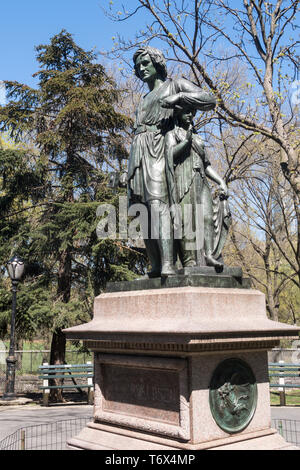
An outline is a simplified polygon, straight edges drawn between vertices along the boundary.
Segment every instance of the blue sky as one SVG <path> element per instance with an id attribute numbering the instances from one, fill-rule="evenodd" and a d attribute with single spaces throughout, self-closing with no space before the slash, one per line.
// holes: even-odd
<path id="1" fill-rule="evenodd" d="M 87 50 L 94 48 L 98 51 L 110 50 L 113 46 L 112 37 L 116 36 L 116 32 L 127 38 L 132 38 L 138 29 L 143 28 L 143 24 L 146 20 L 145 11 L 127 22 L 114 23 L 105 16 L 101 8 L 107 8 L 111 2 L 114 12 L 124 3 L 127 8 L 135 6 L 134 0 L 6 0 L 0 0 L 1 23 L 0 28 L 0 104 L 4 104 L 4 92 L 1 84 L 1 80 L 13 80 L 36 87 L 39 79 L 31 77 L 38 69 L 34 47 L 40 44 L 49 44 L 50 38 L 65 29 L 72 34 L 76 43 L 83 48 Z M 232 0 L 232 6 L 240 4 L 241 0 Z"/>
<path id="2" fill-rule="evenodd" d="M 32 74 L 37 71 L 38 65 L 35 59 L 35 46 L 49 43 L 50 38 L 65 29 L 72 34 L 76 43 L 85 49 L 91 49 L 95 47 L 97 51 L 110 49 L 113 44 L 112 38 L 117 29 L 127 34 L 133 26 L 129 24 L 114 24 L 102 13 L 101 6 L 107 6 L 109 2 L 104 0 L 0 0 L 1 25 L 0 30 L 0 80 L 13 80 L 33 86 L 37 85 L 37 79 L 32 79 Z M 0 87 L 0 98 L 3 102 L 3 94 Z"/>

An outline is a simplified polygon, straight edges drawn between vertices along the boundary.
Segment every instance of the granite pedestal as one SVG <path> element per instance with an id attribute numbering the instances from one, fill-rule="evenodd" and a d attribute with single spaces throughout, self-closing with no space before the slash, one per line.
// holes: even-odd
<path id="1" fill-rule="evenodd" d="M 281 339 L 298 339 L 299 328 L 269 320 L 266 315 L 265 298 L 261 292 L 251 289 L 248 281 L 230 273 L 218 276 L 183 272 L 175 278 L 167 280 L 148 279 L 126 283 L 110 284 L 107 291 L 95 299 L 93 321 L 64 331 L 68 339 L 83 340 L 89 349 L 94 352 L 95 381 L 94 419 L 76 436 L 68 441 L 69 449 L 121 450 L 172 450 L 233 449 L 292 449 L 271 426 L 267 351 L 279 345 Z"/>

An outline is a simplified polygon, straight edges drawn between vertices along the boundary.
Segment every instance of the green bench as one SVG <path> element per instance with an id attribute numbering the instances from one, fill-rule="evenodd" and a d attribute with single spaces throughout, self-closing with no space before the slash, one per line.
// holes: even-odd
<path id="1" fill-rule="evenodd" d="M 39 386 L 39 389 L 43 391 L 43 406 L 49 406 L 49 395 L 51 389 L 76 389 L 81 393 L 83 393 L 82 389 L 87 389 L 87 400 L 88 404 L 92 404 L 93 400 L 94 384 L 94 372 L 92 362 L 87 362 L 89 363 L 72 365 L 68 364 L 64 365 L 50 365 L 47 363 L 43 363 L 39 368 L 40 373 L 39 378 L 43 380 L 43 385 Z M 75 379 L 85 379 L 85 383 L 77 383 Z M 53 380 L 56 380 L 59 379 L 59 383 L 53 384 Z M 72 381 L 72 384 L 69 382 Z"/>
<path id="2" fill-rule="evenodd" d="M 285 390 L 289 388 L 291 389 L 300 388 L 300 369 L 300 364 L 290 363 L 278 362 L 276 363 L 269 363 L 268 366 L 269 370 L 270 388 L 278 388 L 280 395 L 280 405 L 285 407 L 286 401 Z M 295 378 L 299 379 L 296 383 L 286 383 L 285 378 Z M 280 379 L 275 382 L 271 382 L 272 378 Z"/>

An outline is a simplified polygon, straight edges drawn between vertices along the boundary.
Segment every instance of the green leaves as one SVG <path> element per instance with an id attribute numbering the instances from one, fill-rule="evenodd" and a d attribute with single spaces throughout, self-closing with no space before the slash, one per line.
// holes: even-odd
<path id="1" fill-rule="evenodd" d="M 17 330 L 20 337 L 30 339 L 38 335 L 42 336 L 58 332 L 63 328 L 87 321 L 91 315 L 94 296 L 101 292 L 109 280 L 131 279 L 143 270 L 145 259 L 119 242 L 112 240 L 98 240 L 96 234 L 97 219 L 96 212 L 98 205 L 103 201 L 118 205 L 118 195 L 108 188 L 107 184 L 110 165 L 120 167 L 127 154 L 124 136 L 131 119 L 116 110 L 120 93 L 113 79 L 107 76 L 103 66 L 97 63 L 95 54 L 91 51 L 85 51 L 75 44 L 71 35 L 64 31 L 53 37 L 48 45 L 41 45 L 36 48 L 39 71 L 35 74 L 40 80 L 36 90 L 15 82 L 6 82 L 9 101 L 7 105 L 0 108 L 0 129 L 5 130 L 17 140 L 24 139 L 27 143 L 22 151 L 16 148 L 0 151 L 0 267 L 5 265 L 9 255 L 17 250 L 26 262 L 26 273 L 18 294 Z M 9 280 L 4 277 L 0 282 L 0 336 L 8 333 L 11 302 Z"/>

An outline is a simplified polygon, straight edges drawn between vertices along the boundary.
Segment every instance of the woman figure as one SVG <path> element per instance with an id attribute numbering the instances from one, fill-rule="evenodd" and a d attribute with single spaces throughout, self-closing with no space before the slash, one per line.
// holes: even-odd
<path id="1" fill-rule="evenodd" d="M 152 266 L 151 277 L 158 276 L 166 276 L 175 274 L 173 263 L 173 239 L 164 235 L 169 224 L 169 196 L 166 177 L 165 162 L 165 134 L 174 127 L 173 111 L 176 105 L 188 104 L 195 109 L 208 110 L 213 109 L 216 103 L 215 98 L 185 79 L 172 80 L 167 78 L 167 70 L 164 56 L 159 50 L 149 47 L 139 49 L 134 55 L 135 73 L 143 82 L 147 83 L 149 91 L 141 100 L 137 109 L 134 130 L 135 135 L 132 143 L 128 167 L 128 195 L 129 207 L 136 203 L 141 203 L 146 206 L 149 216 L 149 222 L 148 231 L 144 230 L 144 240 L 148 256 Z M 157 226 L 153 227 L 153 218 L 150 217 L 151 211 L 158 215 L 154 222 Z M 157 237 L 151 236 L 155 228 Z"/>

